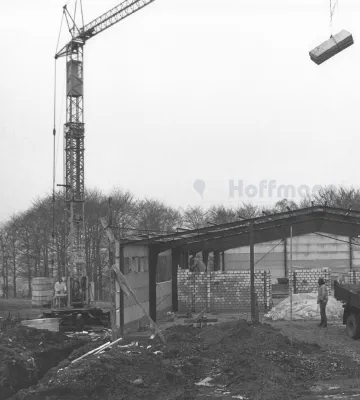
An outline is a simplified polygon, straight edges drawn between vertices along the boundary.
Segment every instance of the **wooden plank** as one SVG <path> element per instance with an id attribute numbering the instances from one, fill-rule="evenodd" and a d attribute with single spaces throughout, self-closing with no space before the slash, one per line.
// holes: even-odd
<path id="1" fill-rule="evenodd" d="M 43 318 L 45 319 L 41 319 L 25 320 L 21 321 L 21 325 L 33 328 L 39 329 L 43 329 L 56 332 L 59 331 L 60 319 L 58 318 Z"/>
<path id="2" fill-rule="evenodd" d="M 186 319 L 185 318 L 184 323 L 193 323 L 202 322 L 206 323 L 211 322 L 218 322 L 218 319 L 214 318 L 205 318 L 200 320 L 196 319 Z"/>
<path id="3" fill-rule="evenodd" d="M 111 343 L 112 342 L 108 342 L 86 353 L 80 357 L 76 359 L 71 362 L 72 364 L 75 363 L 89 355 L 90 355 L 97 352 L 110 345 Z"/>

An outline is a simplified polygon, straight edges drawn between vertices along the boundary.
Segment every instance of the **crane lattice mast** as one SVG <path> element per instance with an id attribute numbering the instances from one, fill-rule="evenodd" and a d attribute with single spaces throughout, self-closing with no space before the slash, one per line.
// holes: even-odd
<path id="1" fill-rule="evenodd" d="M 66 245 L 69 264 L 67 270 L 69 275 L 80 277 L 80 275 L 85 276 L 87 271 L 85 259 L 84 222 L 84 205 L 85 197 L 84 172 L 85 168 L 84 161 L 84 139 L 85 135 L 84 114 L 84 86 L 83 73 L 84 45 L 91 38 L 156 0 L 125 0 L 120 4 L 81 28 L 76 27 L 75 18 L 70 15 L 65 6 L 64 11 L 68 21 L 72 21 L 73 25 L 70 31 L 73 38 L 55 55 L 55 59 L 66 56 L 66 78 L 67 82 L 66 95 L 66 121 L 64 127 L 64 180 L 66 204 L 66 221 L 67 241 Z"/>

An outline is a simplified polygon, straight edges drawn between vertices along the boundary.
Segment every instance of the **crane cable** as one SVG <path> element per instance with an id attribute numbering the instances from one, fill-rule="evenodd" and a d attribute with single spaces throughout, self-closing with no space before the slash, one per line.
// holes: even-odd
<path id="1" fill-rule="evenodd" d="M 53 245 L 51 262 L 52 268 L 52 276 L 54 272 L 55 242 L 55 194 L 56 172 L 56 111 L 57 81 L 57 75 L 56 58 L 54 61 L 54 84 L 53 117 L 53 162 L 52 197 L 52 245 Z M 55 55 L 58 50 L 61 32 L 63 23 L 64 13 L 63 13 L 60 26 Z"/>
<path id="2" fill-rule="evenodd" d="M 332 26 L 333 16 L 336 8 L 338 4 L 338 0 L 329 0 L 330 4 L 330 28 L 331 38 L 332 36 Z"/>

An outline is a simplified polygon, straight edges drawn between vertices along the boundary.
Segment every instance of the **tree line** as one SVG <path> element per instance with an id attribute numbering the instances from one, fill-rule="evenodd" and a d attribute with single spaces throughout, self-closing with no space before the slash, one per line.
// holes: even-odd
<path id="1" fill-rule="evenodd" d="M 95 300 L 103 300 L 109 281 L 109 257 L 107 237 L 99 221 L 100 217 L 109 216 L 109 196 L 111 200 L 112 226 L 117 237 L 122 238 L 142 235 L 170 233 L 185 229 L 195 229 L 211 225 L 232 222 L 240 219 L 260 216 L 264 213 L 275 213 L 315 205 L 323 205 L 360 210 L 360 190 L 354 189 L 323 187 L 311 196 L 301 199 L 298 203 L 287 199 L 283 199 L 268 207 L 258 206 L 249 202 L 233 207 L 221 205 L 206 209 L 200 206 L 188 207 L 184 209 L 177 209 L 157 200 L 151 199 L 136 199 L 130 192 L 114 189 L 107 195 L 97 189 L 87 190 L 85 206 L 85 250 L 87 273 L 95 284 Z M 65 247 L 66 240 L 65 223 L 65 204 L 63 192 L 57 192 L 54 196 L 50 195 L 36 199 L 28 210 L 16 214 L 0 224 L 0 283 L 1 293 L 4 298 L 24 296 L 31 297 L 31 281 L 33 277 L 57 275 L 65 276 L 65 268 L 67 253 Z"/>

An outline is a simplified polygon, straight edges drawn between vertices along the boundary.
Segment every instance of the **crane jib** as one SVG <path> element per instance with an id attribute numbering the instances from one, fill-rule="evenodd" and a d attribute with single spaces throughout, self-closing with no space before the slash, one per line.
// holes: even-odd
<path id="1" fill-rule="evenodd" d="M 55 55 L 55 59 L 64 56 L 68 55 L 69 49 L 71 48 L 70 44 L 76 42 L 82 45 L 88 40 L 98 34 L 131 15 L 143 8 L 156 0 L 126 0 L 120 4 L 102 15 L 86 25 L 81 29 L 80 28 L 80 33 L 76 36 Z"/>

